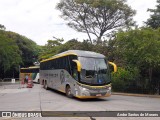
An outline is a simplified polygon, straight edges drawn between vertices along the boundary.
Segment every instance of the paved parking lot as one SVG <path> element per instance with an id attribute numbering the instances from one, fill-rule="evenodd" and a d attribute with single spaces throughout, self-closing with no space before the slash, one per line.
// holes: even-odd
<path id="1" fill-rule="evenodd" d="M 5 88 L 1 86 L 0 87 L 0 111 L 160 111 L 160 98 L 137 97 L 133 96 L 129 96 L 113 95 L 109 98 L 93 99 L 82 100 L 74 98 L 68 98 L 63 94 L 53 90 L 47 90 L 43 89 L 41 85 L 37 84 L 35 84 L 33 88 L 20 88 L 18 83 L 17 85 L 10 87 Z M 76 117 L 76 119 L 83 119 L 88 120 L 93 119 L 91 120 L 98 119 L 103 119 L 105 120 L 107 118 L 99 118 L 97 117 L 93 118 L 89 117 L 81 118 L 83 117 L 78 118 Z M 109 118 L 115 120 L 119 119 L 134 120 L 139 118 L 132 118 L 117 117 L 113 118 Z M 74 117 L 69 117 L 62 118 L 54 117 L 55 120 L 56 119 L 65 119 L 69 120 L 71 119 L 75 119 Z M 145 119 L 149 120 L 149 118 L 140 118 L 141 120 Z M 49 119 L 48 118 L 46 118 L 37 118 L 38 120 L 40 119 Z M 159 120 L 159 118 L 153 118 L 151 119 Z M 27 119 L 34 119 L 32 118 L 24 118 Z M 9 118 L 14 120 L 16 118 Z M 49 118 L 50 119 L 54 119 L 53 118 Z"/>

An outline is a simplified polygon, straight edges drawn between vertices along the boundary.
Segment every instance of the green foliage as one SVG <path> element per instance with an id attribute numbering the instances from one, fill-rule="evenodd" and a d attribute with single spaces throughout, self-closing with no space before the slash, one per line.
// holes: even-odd
<path id="1" fill-rule="evenodd" d="M 20 54 L 22 58 L 22 63 L 21 65 L 25 67 L 33 65 L 33 62 L 37 61 L 38 56 L 40 48 L 39 50 L 39 48 L 36 43 L 26 37 L 13 32 L 8 31 L 7 30 L 5 34 L 8 35 L 6 36 L 16 42 L 17 45 L 20 51 Z"/>
<path id="2" fill-rule="evenodd" d="M 92 51 L 100 53 L 105 55 L 108 59 L 113 61 L 114 57 L 113 53 L 112 55 L 114 48 L 115 50 L 114 46 L 115 42 L 114 40 L 112 41 L 105 41 L 101 43 L 103 44 L 92 44 L 88 41 L 90 40 L 85 40 L 82 42 L 77 41 L 76 39 L 71 39 L 73 40 L 70 40 L 63 44 L 62 43 L 58 43 L 58 45 L 50 45 L 51 42 L 57 43 L 57 40 L 49 40 L 47 44 L 44 46 L 42 46 L 42 51 L 39 57 L 39 60 L 45 59 L 51 57 L 56 54 L 69 50 L 79 50 Z"/>
<path id="3" fill-rule="evenodd" d="M 146 23 L 148 26 L 153 28 L 156 29 L 159 27 L 160 27 L 160 0 L 157 0 L 157 4 L 158 4 L 156 7 L 156 9 L 148 9 L 148 11 L 152 13 L 149 19 L 148 19 Z"/>
<path id="4" fill-rule="evenodd" d="M 130 90 L 130 91 L 128 91 L 129 89 L 130 88 L 134 86 L 135 87 L 137 83 L 137 79 L 138 81 L 140 76 L 139 71 L 139 69 L 135 67 L 125 67 L 127 68 L 118 67 L 118 71 L 116 73 L 112 73 L 112 86 L 114 91 L 125 92 L 134 92 Z"/>
<path id="5" fill-rule="evenodd" d="M 160 63 L 160 29 L 154 30 L 150 28 L 140 28 L 142 29 L 130 30 L 126 32 L 123 31 L 119 32 L 116 39 L 117 39 L 117 50 L 118 54 L 122 56 L 122 58 L 126 60 L 129 64 L 137 65 L 140 67 L 146 66 L 147 67 L 154 67 L 152 68 L 158 67 L 158 66 Z"/>
<path id="6" fill-rule="evenodd" d="M 91 44 L 85 41 L 84 42 L 80 42 L 75 39 L 73 39 L 69 41 L 64 44 L 59 48 L 62 49 L 58 52 L 63 52 L 67 50 L 89 50 L 91 46 Z"/>
<path id="7" fill-rule="evenodd" d="M 76 41 L 78 40 L 73 39 L 69 41 L 64 44 L 60 43 L 63 41 L 55 40 L 49 40 L 47 44 L 43 47 L 43 52 L 40 54 L 39 59 L 40 60 L 44 59 L 49 58 L 57 54 L 68 50 L 74 50 L 72 49 L 76 50 L 75 49 L 83 50 L 88 48 L 87 45 L 89 44 L 84 44 L 80 42 Z M 53 43 L 54 43 L 54 45 L 50 44 Z"/>
<path id="8" fill-rule="evenodd" d="M 40 54 L 39 59 L 40 60 L 45 59 L 51 57 L 56 54 L 69 50 L 80 50 L 93 51 L 104 54 L 105 55 L 107 55 L 107 48 L 104 44 L 104 46 L 98 45 L 94 45 L 89 42 L 86 40 L 85 40 L 82 42 L 77 41 L 76 39 L 73 39 L 63 44 L 62 43 L 58 43 L 58 45 L 54 46 L 56 45 L 51 46 L 50 43 L 51 42 L 57 43 L 56 42 L 58 41 L 56 40 L 48 41 L 48 45 L 47 43 L 43 48 L 43 52 Z"/>
<path id="9" fill-rule="evenodd" d="M 37 61 L 38 56 L 41 49 L 40 47 L 36 45 L 36 43 L 27 38 L 26 37 L 13 32 L 8 31 L 0 30 L 0 78 L 2 78 L 6 76 L 4 75 L 8 75 L 5 77 L 12 77 L 12 74 L 17 73 L 19 69 L 19 65 L 26 67 L 33 65 L 33 62 Z"/>
<path id="10" fill-rule="evenodd" d="M 11 68 L 14 67 L 18 69 L 19 64 L 22 63 L 22 58 L 21 60 L 20 52 L 15 42 L 16 41 L 11 40 L 13 39 L 8 38 L 8 37 L 5 33 L 5 31 L 0 30 L 0 70 L 3 74 L 4 73 Z"/>
<path id="11" fill-rule="evenodd" d="M 140 80 L 141 83 L 146 85 L 142 86 L 144 87 L 148 86 L 148 89 L 153 90 L 153 88 L 160 89 L 160 88 L 157 88 L 160 83 L 160 81 L 156 81 L 155 77 L 153 75 L 155 74 L 155 70 L 160 68 L 160 29 L 142 28 L 140 29 L 131 30 L 124 32 L 125 31 L 121 31 L 117 34 L 116 41 L 116 55 L 120 57 L 119 58 L 124 60 L 122 66 L 128 66 L 128 65 L 137 67 L 140 70 L 142 78 Z M 147 86 L 146 84 L 146 80 L 148 84 Z M 154 82 L 154 86 L 153 84 Z"/>
<path id="12" fill-rule="evenodd" d="M 41 51 L 38 59 L 41 61 L 41 60 L 49 58 L 53 56 L 58 53 L 59 49 L 59 46 L 63 44 L 60 42 L 63 42 L 63 40 L 58 39 L 56 40 L 48 40 L 46 45 L 41 47 L 43 49 Z"/>

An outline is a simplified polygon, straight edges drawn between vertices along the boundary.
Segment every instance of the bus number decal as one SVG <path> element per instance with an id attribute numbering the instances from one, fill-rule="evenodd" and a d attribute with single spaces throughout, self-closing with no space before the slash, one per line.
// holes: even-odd
<path id="1" fill-rule="evenodd" d="M 51 77 L 57 78 L 58 76 L 58 74 L 46 74 L 43 76 L 48 77 L 48 76 Z"/>

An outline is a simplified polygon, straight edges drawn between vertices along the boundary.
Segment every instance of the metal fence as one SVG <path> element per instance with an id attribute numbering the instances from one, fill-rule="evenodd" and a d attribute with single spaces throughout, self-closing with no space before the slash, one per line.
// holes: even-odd
<path id="1" fill-rule="evenodd" d="M 3 78 L 5 79 L 0 79 L 0 89 L 16 89 L 21 88 L 21 83 L 19 78 Z"/>

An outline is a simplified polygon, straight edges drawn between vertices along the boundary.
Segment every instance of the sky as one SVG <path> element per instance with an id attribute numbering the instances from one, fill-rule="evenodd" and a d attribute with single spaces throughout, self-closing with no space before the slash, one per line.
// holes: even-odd
<path id="1" fill-rule="evenodd" d="M 62 38 L 66 41 L 65 42 L 69 40 L 74 38 L 79 40 L 82 41 L 83 39 L 87 39 L 89 37 L 84 33 L 80 33 L 67 26 L 65 21 L 61 18 L 60 17 L 60 11 L 56 10 L 55 7 L 59 0 L 0 0 L 0 24 L 4 25 L 5 26 L 7 31 L 12 31 L 20 34 L 27 37 L 35 42 L 39 45 L 46 45 L 48 40 L 54 40 L 53 36 L 57 38 Z M 135 16 L 134 15 L 134 20 L 136 21 L 139 26 L 139 27 L 143 25 L 143 21 L 145 21 L 149 18 L 150 14 L 147 10 L 149 8 L 155 8 L 156 2 L 156 0 L 127 0 L 128 5 L 137 12 Z"/>

